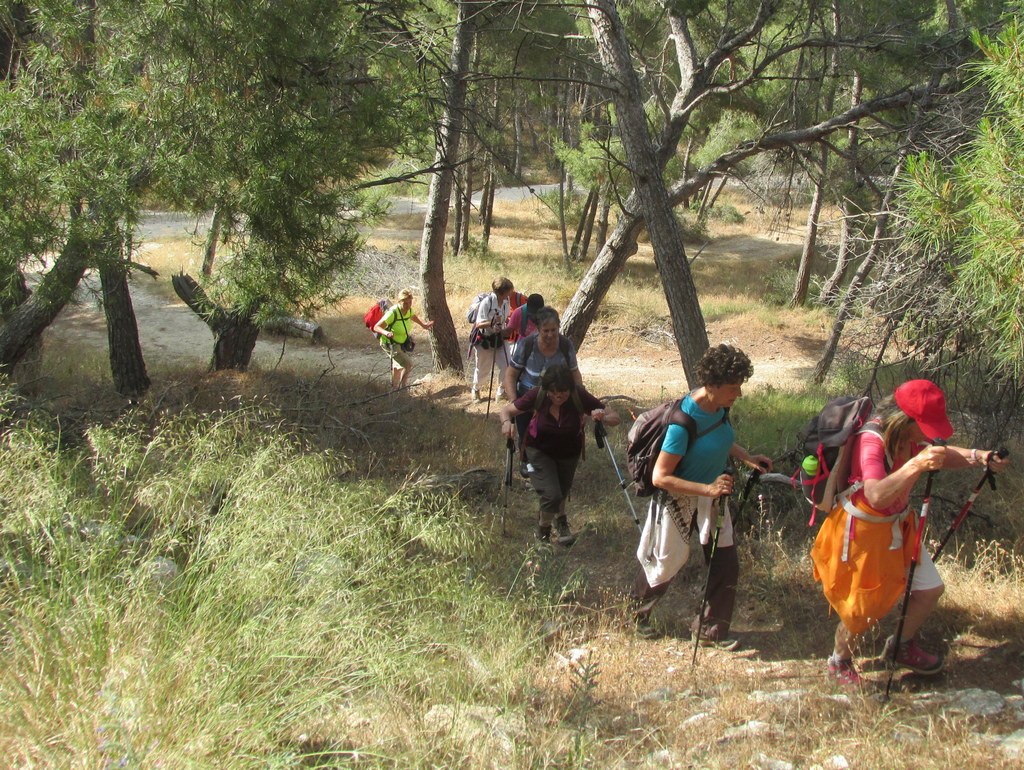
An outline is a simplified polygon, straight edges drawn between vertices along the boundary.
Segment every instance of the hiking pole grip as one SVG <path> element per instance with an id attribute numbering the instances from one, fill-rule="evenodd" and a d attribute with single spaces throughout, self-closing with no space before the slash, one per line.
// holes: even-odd
<path id="1" fill-rule="evenodd" d="M 932 485 L 938 470 L 928 471 L 919 521 L 901 609 L 896 631 L 893 641 L 893 646 L 889 668 L 889 673 L 885 691 L 884 699 L 888 700 L 896 667 L 902 634 L 911 597 L 913 580 L 917 565 L 920 559 L 920 553 L 922 538 L 926 526 L 930 503 Z M 945 441 L 936 438 L 932 443 L 937 446 L 945 445 Z"/>
<path id="2" fill-rule="evenodd" d="M 594 434 L 596 443 L 599 449 L 603 449 L 605 446 L 605 439 L 608 434 L 601 421 L 594 421 Z"/>

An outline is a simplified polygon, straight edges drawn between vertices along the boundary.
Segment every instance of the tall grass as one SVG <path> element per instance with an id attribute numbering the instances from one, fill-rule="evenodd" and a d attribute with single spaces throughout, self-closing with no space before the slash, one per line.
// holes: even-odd
<path id="1" fill-rule="evenodd" d="M 397 764 L 444 763 L 451 757 L 472 757 L 473 748 L 445 738 L 424 746 L 417 722 L 424 703 L 506 705 L 527 686 L 534 646 L 526 606 L 504 600 L 486 581 L 488 558 L 481 527 L 466 527 L 467 510 L 452 496 L 427 496 L 366 482 L 339 483 L 348 461 L 333 453 L 313 450 L 265 410 L 255 408 L 201 418 L 180 416 L 143 431 L 129 420 L 89 430 L 80 445 L 66 448 L 49 427 L 17 421 L 4 435 L 0 488 L 5 489 L 3 549 L 8 578 L 2 590 L 3 647 L 0 664 L 0 754 L 18 766 L 247 766 L 254 762 L 287 765 L 311 754 L 368 754 Z"/>

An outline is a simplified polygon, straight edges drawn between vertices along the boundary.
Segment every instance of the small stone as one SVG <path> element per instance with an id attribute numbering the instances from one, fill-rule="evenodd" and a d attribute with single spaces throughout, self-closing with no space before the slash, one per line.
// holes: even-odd
<path id="1" fill-rule="evenodd" d="M 975 716 L 993 716 L 1002 712 L 1006 706 L 1006 702 L 1002 695 L 994 691 L 971 688 L 957 692 L 948 707 L 952 710 L 962 711 Z"/>
<path id="2" fill-rule="evenodd" d="M 1018 730 L 1003 739 L 1000 744 L 1000 750 L 1003 755 L 1011 759 L 1020 759 L 1024 758 L 1024 730 Z"/>
<path id="3" fill-rule="evenodd" d="M 640 698 L 641 702 L 664 702 L 672 700 L 676 697 L 676 691 L 670 687 L 662 687 L 654 690 Z"/>
<path id="4" fill-rule="evenodd" d="M 705 721 L 712 716 L 707 712 L 699 712 L 687 718 L 681 723 L 680 727 L 684 728 L 693 726 Z"/>
<path id="5" fill-rule="evenodd" d="M 788 761 L 772 758 L 760 752 L 751 762 L 751 766 L 757 770 L 794 770 L 794 764 Z"/>

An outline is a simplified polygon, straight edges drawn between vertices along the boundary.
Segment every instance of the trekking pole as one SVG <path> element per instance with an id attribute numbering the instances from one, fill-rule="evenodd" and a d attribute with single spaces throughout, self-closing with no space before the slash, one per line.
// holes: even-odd
<path id="1" fill-rule="evenodd" d="M 997 452 L 989 452 L 986 461 L 986 468 L 984 473 L 967 500 L 960 510 L 947 531 L 938 545 L 932 557 L 933 562 L 938 560 L 947 542 L 967 518 L 975 500 L 982 489 L 987 480 L 993 491 L 996 489 L 995 478 L 991 465 L 993 455 L 1001 459 L 1007 457 L 1010 452 L 1005 448 L 1000 448 Z"/>
<path id="2" fill-rule="evenodd" d="M 746 504 L 751 492 L 753 485 L 758 482 L 763 472 L 762 468 L 759 466 L 750 472 L 741 495 L 736 514 L 733 518 L 733 524 L 734 530 L 738 530 Z"/>
<path id="3" fill-rule="evenodd" d="M 716 552 L 721 530 L 721 524 L 724 517 L 720 509 L 716 518 L 715 532 L 711 544 L 710 554 L 708 558 L 708 567 L 705 579 L 701 604 L 699 609 L 697 630 L 694 640 L 694 649 L 690 667 L 695 667 L 703 628 L 705 606 L 707 606 L 711 572 L 713 559 Z M 726 468 L 725 473 L 733 474 L 732 468 Z M 721 507 L 721 501 L 728 496 L 724 495 L 718 498 Z"/>
<path id="4" fill-rule="evenodd" d="M 505 535 L 505 522 L 508 506 L 509 491 L 512 485 L 512 477 L 514 448 L 514 441 L 510 436 L 506 442 L 506 459 L 504 476 L 503 480 L 504 492 L 504 498 L 501 519 L 501 534 Z"/>
<path id="5" fill-rule="evenodd" d="M 594 426 L 595 439 L 598 447 L 606 449 L 619 482 L 619 486 L 623 491 L 633 519 L 638 529 L 642 532 L 642 527 L 628 491 L 628 483 L 621 473 L 609 442 L 606 441 L 607 436 L 607 432 L 602 422 L 595 421 Z"/>
<path id="6" fill-rule="evenodd" d="M 493 385 L 493 381 L 496 358 L 497 353 L 496 350 L 492 354 L 492 365 L 490 371 L 489 385 L 488 389 L 487 404 L 485 411 L 485 421 L 489 416 L 489 409 L 491 404 Z"/>
<path id="7" fill-rule="evenodd" d="M 928 472 L 926 482 L 916 538 L 907 579 L 906 587 L 893 645 L 888 678 L 884 696 L 884 700 L 888 700 L 893 679 L 896 668 L 901 638 L 912 590 L 912 584 L 917 565 L 920 559 L 920 552 L 923 533 L 926 527 L 931 498 L 931 489 L 937 470 Z M 931 443 L 935 446 L 942 446 L 946 442 L 940 439 L 936 439 Z"/>

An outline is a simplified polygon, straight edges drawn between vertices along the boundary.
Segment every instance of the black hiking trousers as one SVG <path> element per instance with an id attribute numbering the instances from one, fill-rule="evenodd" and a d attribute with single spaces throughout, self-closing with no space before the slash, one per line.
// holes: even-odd
<path id="1" fill-rule="evenodd" d="M 736 546 L 719 546 L 711 557 L 712 544 L 702 545 L 705 565 L 710 561 L 708 576 L 708 600 L 705 607 L 701 637 L 711 640 L 723 640 L 727 638 L 735 605 L 736 591 L 739 574 L 739 562 Z M 631 594 L 636 608 L 635 613 L 638 620 L 649 618 L 655 604 L 668 590 L 675 578 L 653 587 L 649 585 L 643 568 L 639 567 Z M 695 615 L 690 627 L 691 634 L 695 634 L 702 619 Z"/>

